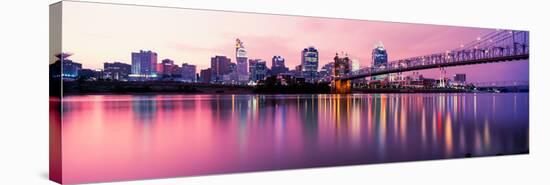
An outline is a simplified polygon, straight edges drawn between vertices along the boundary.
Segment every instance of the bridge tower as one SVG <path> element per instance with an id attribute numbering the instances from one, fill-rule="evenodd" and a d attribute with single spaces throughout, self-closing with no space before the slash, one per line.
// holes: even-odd
<path id="1" fill-rule="evenodd" d="M 332 86 L 332 93 L 337 93 L 341 94 L 350 93 L 351 91 L 351 80 L 334 79 Z"/>
<path id="2" fill-rule="evenodd" d="M 333 93 L 350 93 L 351 91 L 351 80 L 349 79 L 341 79 L 339 78 L 350 72 L 350 60 L 346 53 L 346 56 L 342 58 L 338 57 L 338 53 L 337 52 L 334 58 L 334 76 L 333 80 L 331 84 L 332 85 L 332 89 L 331 89 Z"/>
<path id="3" fill-rule="evenodd" d="M 440 75 L 438 87 L 444 88 L 445 86 L 446 88 L 446 82 L 445 84 L 446 76 L 446 69 L 444 67 L 440 67 L 439 69 Z"/>

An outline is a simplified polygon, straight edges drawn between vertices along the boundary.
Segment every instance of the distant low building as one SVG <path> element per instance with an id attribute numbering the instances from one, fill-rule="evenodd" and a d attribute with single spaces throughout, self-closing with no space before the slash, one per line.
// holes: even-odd
<path id="1" fill-rule="evenodd" d="M 176 64 L 174 65 L 173 66 L 171 72 L 171 76 L 174 80 L 181 79 L 182 77 L 182 68 Z"/>
<path id="2" fill-rule="evenodd" d="M 55 78 L 62 78 L 62 79 L 67 81 L 76 80 L 79 76 L 79 72 L 82 68 L 82 64 L 80 63 L 75 62 L 67 58 L 73 54 L 67 53 L 61 53 L 55 56 L 59 59 L 50 65 L 50 77 Z"/>
<path id="3" fill-rule="evenodd" d="M 176 65 L 175 65 L 173 60 L 169 59 L 164 59 L 156 66 L 158 66 L 157 69 L 159 77 L 164 78 L 172 78 L 173 72 Z"/>
<path id="4" fill-rule="evenodd" d="M 104 80 L 104 72 L 101 70 L 85 69 L 81 69 L 79 73 L 79 78 L 86 81 L 91 81 Z"/>
<path id="5" fill-rule="evenodd" d="M 105 79 L 107 79 L 119 81 L 126 81 L 131 73 L 131 65 L 125 63 L 119 62 L 111 62 L 113 63 L 106 62 L 105 64 L 104 62 L 103 74 Z"/>
<path id="6" fill-rule="evenodd" d="M 181 80 L 185 82 L 195 82 L 197 81 L 196 76 L 196 66 L 191 64 L 183 63 L 181 66 Z"/>
<path id="7" fill-rule="evenodd" d="M 201 82 L 206 83 L 211 83 L 212 79 L 211 80 L 212 75 L 212 71 L 211 68 L 207 68 L 209 69 L 204 69 L 200 71 L 200 76 L 199 74 L 200 80 Z"/>
<path id="8" fill-rule="evenodd" d="M 302 66 L 301 64 L 296 66 L 295 66 L 294 70 L 291 71 L 291 75 L 292 74 L 296 77 L 302 77 Z"/>
<path id="9" fill-rule="evenodd" d="M 466 74 L 455 74 L 453 78 L 453 80 L 454 82 L 463 84 L 466 83 Z"/>
<path id="10" fill-rule="evenodd" d="M 334 76 L 334 62 L 330 62 L 321 67 L 321 68 L 319 72 L 319 77 L 321 81 L 328 81 L 332 79 L 330 78 Z"/>
<path id="11" fill-rule="evenodd" d="M 290 70 L 285 66 L 285 60 L 283 57 L 279 56 L 273 56 L 272 60 L 271 71 L 271 75 L 273 75 L 275 76 L 282 73 L 286 73 Z"/>

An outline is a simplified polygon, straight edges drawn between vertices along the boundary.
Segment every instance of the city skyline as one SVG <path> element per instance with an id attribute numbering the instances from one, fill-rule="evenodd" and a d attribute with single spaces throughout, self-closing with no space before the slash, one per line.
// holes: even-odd
<path id="1" fill-rule="evenodd" d="M 172 177 L 353 165 L 528 154 L 530 150 L 530 83 L 529 79 L 530 31 L 462 27 L 250 13 L 69 1 L 50 5 L 49 117 L 50 135 L 50 179 L 58 183 L 69 184 Z M 366 7 L 365 11 L 381 8 L 392 14 L 392 7 Z"/>
<path id="2" fill-rule="evenodd" d="M 355 20 L 318 18 L 314 17 L 296 17 L 276 15 L 257 14 L 162 8 L 158 9 L 147 7 L 129 8 L 125 6 L 107 6 L 100 4 L 69 4 L 64 17 L 64 51 L 74 53 L 73 60 L 82 63 L 84 68 L 100 69 L 104 62 L 119 61 L 131 64 L 130 53 L 141 50 L 150 50 L 158 53 L 158 60 L 169 58 L 179 64 L 186 63 L 197 65 L 197 72 L 210 67 L 210 58 L 217 55 L 225 56 L 236 62 L 234 42 L 238 38 L 245 42 L 248 59 L 260 59 L 268 61 L 275 55 L 284 57 L 286 65 L 292 69 L 301 62 L 301 49 L 314 45 L 319 51 L 319 67 L 331 62 L 335 53 L 347 52 L 351 59 L 358 60 L 362 67 L 370 66 L 372 48 L 377 42 L 382 42 L 387 50 L 389 61 L 448 50 L 456 48 L 490 32 L 495 29 L 457 27 Z M 528 80 L 528 62 L 511 62 L 502 64 L 484 64 L 474 67 L 470 66 L 447 68 L 448 73 L 467 73 L 472 81 L 521 80 Z M 105 14 L 125 14 L 111 18 L 100 18 L 92 16 L 97 10 Z M 419 71 L 429 77 L 436 77 L 434 70 Z M 136 26 L 124 27 L 116 26 L 123 23 Z M 155 17 L 147 17 L 148 13 L 155 14 Z M 487 73 L 488 69 L 492 69 L 491 74 Z"/>

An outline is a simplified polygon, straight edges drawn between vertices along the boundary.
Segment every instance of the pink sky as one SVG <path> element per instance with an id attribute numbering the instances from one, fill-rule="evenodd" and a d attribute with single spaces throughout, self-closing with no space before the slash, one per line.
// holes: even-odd
<path id="1" fill-rule="evenodd" d="M 64 2 L 63 17 L 63 51 L 74 53 L 72 59 L 83 64 L 84 68 L 102 68 L 104 62 L 120 61 L 131 64 L 131 53 L 143 49 L 157 52 L 160 60 L 170 58 L 180 65 L 185 62 L 197 65 L 199 69 L 209 68 L 211 56 L 224 55 L 230 57 L 235 63 L 235 39 L 240 37 L 248 51 L 248 58 L 260 58 L 270 62 L 273 55 L 282 55 L 286 60 L 286 65 L 292 69 L 299 64 L 301 51 L 304 47 L 313 46 L 319 49 L 320 67 L 331 61 L 336 52 L 348 53 L 350 57 L 360 61 L 361 66 L 369 66 L 371 62 L 371 51 L 375 43 L 381 40 L 388 52 L 389 60 L 393 60 L 454 49 L 494 30 L 488 29 L 401 23 L 292 16 L 243 13 L 134 6 L 71 2 Z M 467 75 L 476 81 L 521 80 L 528 80 L 528 62 L 513 62 L 507 63 L 480 65 L 476 67 L 455 67 L 450 72 L 464 73 L 468 71 Z M 502 71 L 492 71 L 493 75 L 481 74 L 488 69 L 502 69 Z M 494 80 L 485 79 L 496 75 L 500 76 Z M 433 76 L 433 71 L 427 70 L 426 75 Z M 509 72 L 516 74 L 511 76 Z"/>

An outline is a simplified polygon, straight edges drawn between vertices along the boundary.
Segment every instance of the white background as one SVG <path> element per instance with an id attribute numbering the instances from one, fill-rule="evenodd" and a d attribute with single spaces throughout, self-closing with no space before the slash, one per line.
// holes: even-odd
<path id="1" fill-rule="evenodd" d="M 112 183 L 113 184 L 462 184 L 549 184 L 548 177 L 549 146 L 548 107 L 550 62 L 549 17 L 550 6 L 540 0 L 496 0 L 492 1 L 470 0 L 455 0 L 451 1 L 433 0 L 335 0 L 331 1 L 285 0 L 102 0 L 102 2 L 134 3 L 140 4 L 223 10 L 360 19 L 482 27 L 519 29 L 531 31 L 531 40 L 530 77 L 531 82 L 530 103 L 530 155 L 450 160 L 446 160 L 370 165 L 249 173 L 136 181 Z M 12 0 L 3 2 L 0 6 L 0 44 L 1 48 L 0 69 L 0 184 L 56 184 L 47 180 L 48 168 L 48 25 L 48 5 L 55 0 Z"/>

